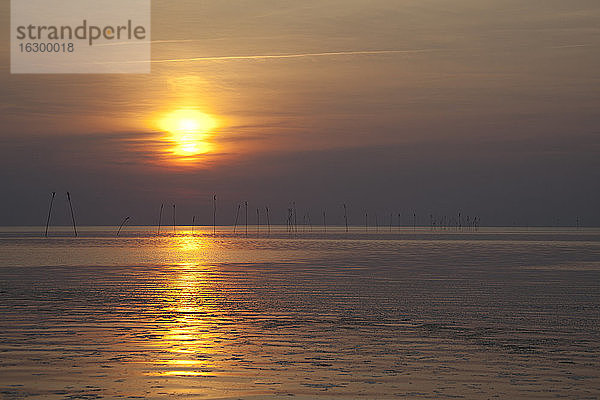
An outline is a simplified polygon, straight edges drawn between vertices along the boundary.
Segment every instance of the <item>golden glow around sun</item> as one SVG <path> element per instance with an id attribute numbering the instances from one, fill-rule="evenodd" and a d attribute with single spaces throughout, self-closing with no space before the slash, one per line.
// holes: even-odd
<path id="1" fill-rule="evenodd" d="M 217 125 L 216 119 L 207 114 L 194 109 L 180 109 L 166 114 L 158 120 L 158 125 L 159 129 L 169 134 L 167 140 L 173 145 L 170 150 L 172 154 L 182 157 L 191 157 L 211 152 L 213 146 L 208 139 L 210 133 Z"/>
<path id="2" fill-rule="evenodd" d="M 159 127 L 163 130 L 175 134 L 180 134 L 203 133 L 212 130 L 216 125 L 216 121 L 210 116 L 197 110 L 191 109 L 181 109 L 169 113 L 162 118 L 159 123 Z"/>

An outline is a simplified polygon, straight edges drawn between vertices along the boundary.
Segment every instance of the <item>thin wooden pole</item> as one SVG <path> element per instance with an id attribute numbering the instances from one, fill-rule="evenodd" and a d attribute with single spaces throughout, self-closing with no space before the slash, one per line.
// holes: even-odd
<path id="1" fill-rule="evenodd" d="M 126 216 L 120 225 L 118 230 L 116 234 L 116 236 L 120 236 L 119 235 L 122 229 L 125 224 L 130 218 L 128 215 L 127 218 Z"/>
<path id="2" fill-rule="evenodd" d="M 348 223 L 347 212 L 347 208 L 346 204 L 343 204 L 344 212 L 345 226 L 345 230 L 347 234 L 348 231 Z"/>
<path id="3" fill-rule="evenodd" d="M 246 237 L 248 233 L 248 204 L 246 200 L 245 202 L 245 233 Z"/>
<path id="4" fill-rule="evenodd" d="M 326 215 L 326 211 L 323 211 L 323 220 L 324 232 L 327 232 Z"/>
<path id="5" fill-rule="evenodd" d="M 217 202 L 217 198 L 216 193 L 213 197 L 213 235 L 217 234 L 216 233 L 216 218 Z"/>
<path id="6" fill-rule="evenodd" d="M 259 208 L 256 209 L 257 217 L 257 237 L 260 233 L 260 213 Z"/>
<path id="7" fill-rule="evenodd" d="M 233 229 L 234 235 L 236 232 L 236 228 L 238 223 L 238 219 L 241 206 L 241 204 L 238 204 L 235 220 L 234 225 L 234 231 Z"/>
<path id="8" fill-rule="evenodd" d="M 266 214 L 267 223 L 268 231 L 268 235 L 270 235 L 271 228 L 270 225 L 269 209 L 267 205 L 265 208 Z"/>
<path id="9" fill-rule="evenodd" d="M 78 235 L 76 227 L 76 224 L 73 209 L 70 194 L 71 193 L 67 192 L 67 198 L 69 203 L 72 220 L 75 237 L 79 236 Z"/>
<path id="10" fill-rule="evenodd" d="M 51 200 L 50 202 L 49 209 L 48 213 L 46 226 L 45 231 L 45 237 L 48 237 L 48 230 L 50 221 L 54 198 L 55 198 L 56 192 L 52 192 Z"/>
<path id="11" fill-rule="evenodd" d="M 161 204 L 159 215 L 158 226 L 157 234 L 160 234 L 161 225 L 162 215 L 164 206 L 164 202 L 163 204 Z"/>
<path id="12" fill-rule="evenodd" d="M 297 211 L 295 202 L 293 202 L 293 216 L 294 232 L 296 233 L 298 232 L 297 221 Z"/>
<path id="13" fill-rule="evenodd" d="M 192 234 L 194 233 L 195 223 L 195 215 L 193 216 L 192 225 Z"/>
<path id="14" fill-rule="evenodd" d="M 177 205 L 173 204 L 173 232 L 176 232 L 176 206 Z"/>

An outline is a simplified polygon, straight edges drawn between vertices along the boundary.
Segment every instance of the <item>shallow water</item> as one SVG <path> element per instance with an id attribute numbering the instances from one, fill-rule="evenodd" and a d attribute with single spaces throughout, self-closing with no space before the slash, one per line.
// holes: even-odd
<path id="1" fill-rule="evenodd" d="M 243 228 L 235 236 L 230 227 L 220 227 L 214 236 L 211 228 L 183 228 L 158 236 L 155 228 L 129 227 L 117 238 L 113 228 L 83 227 L 78 238 L 71 238 L 69 228 L 55 228 L 48 239 L 41 237 L 42 228 L 0 228 L 0 397 L 5 398 L 84 399 L 107 398 L 349 398 L 596 398 L 600 397 L 600 230 L 520 229 L 482 229 L 476 232 L 450 230 L 433 232 L 428 229 L 375 230 L 330 228 L 288 234 L 284 227 L 273 227 L 269 236 L 265 227 Z"/>

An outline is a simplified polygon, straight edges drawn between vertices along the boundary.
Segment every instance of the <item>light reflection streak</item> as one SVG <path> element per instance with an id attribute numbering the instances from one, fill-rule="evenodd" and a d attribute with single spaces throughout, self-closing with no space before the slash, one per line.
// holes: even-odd
<path id="1" fill-rule="evenodd" d="M 159 350 L 160 358 L 152 360 L 153 370 L 148 375 L 171 376 L 197 376 L 213 374 L 214 362 L 213 357 L 222 345 L 217 341 L 219 335 L 217 327 L 219 323 L 218 314 L 214 298 L 216 290 L 211 271 L 213 267 L 199 263 L 192 263 L 188 262 L 169 267 L 163 295 L 165 304 L 161 314 L 169 315 L 173 318 L 161 323 L 161 336 L 150 339 L 151 345 Z M 187 255 L 209 254 L 216 250 L 210 240 L 202 236 L 192 234 L 191 231 L 163 238 L 175 252 Z"/>

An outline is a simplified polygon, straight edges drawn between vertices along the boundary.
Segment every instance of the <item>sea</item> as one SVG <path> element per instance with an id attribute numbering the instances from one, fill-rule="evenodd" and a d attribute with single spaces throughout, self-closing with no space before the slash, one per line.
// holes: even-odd
<path id="1" fill-rule="evenodd" d="M 44 227 L 0 227 L 0 398 L 5 399 L 442 399 L 501 399 L 600 398 L 600 228 L 491 228 L 367 227 L 252 226 L 222 227 L 125 227 L 118 233 L 115 227 L 78 227 L 77 238 L 71 227 L 52 227 L 44 238 Z"/>

